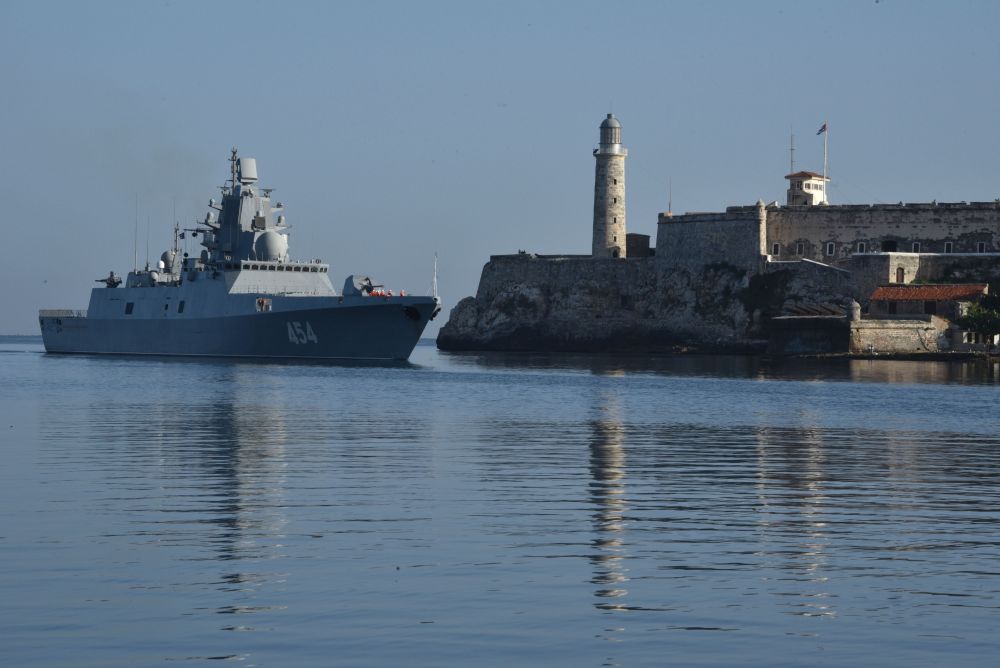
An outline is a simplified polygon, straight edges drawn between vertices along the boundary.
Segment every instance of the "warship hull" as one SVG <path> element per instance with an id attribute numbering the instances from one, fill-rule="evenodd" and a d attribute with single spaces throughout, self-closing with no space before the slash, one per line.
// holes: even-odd
<path id="1" fill-rule="evenodd" d="M 337 303 L 321 307 L 293 308 L 277 311 L 204 317 L 102 318 L 69 311 L 41 311 L 39 317 L 45 350 L 50 353 L 82 354 L 195 356 L 327 360 L 407 360 L 426 325 L 439 307 L 431 297 L 397 297 L 392 299 L 356 298 L 357 304 Z"/>

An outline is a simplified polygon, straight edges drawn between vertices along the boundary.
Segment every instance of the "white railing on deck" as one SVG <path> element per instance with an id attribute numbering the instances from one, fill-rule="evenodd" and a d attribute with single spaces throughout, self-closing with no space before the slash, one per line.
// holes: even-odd
<path id="1" fill-rule="evenodd" d="M 87 317 L 87 310 L 59 309 L 43 309 L 39 311 L 39 317 Z"/>

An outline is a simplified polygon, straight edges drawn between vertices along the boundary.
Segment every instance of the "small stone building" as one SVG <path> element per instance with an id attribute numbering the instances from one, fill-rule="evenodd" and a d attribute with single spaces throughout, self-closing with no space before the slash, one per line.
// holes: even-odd
<path id="1" fill-rule="evenodd" d="M 801 171 L 784 176 L 789 182 L 786 201 L 789 206 L 812 206 L 828 204 L 826 193 L 826 184 L 830 179 L 819 173 L 807 171 Z"/>
<path id="2" fill-rule="evenodd" d="M 877 288 L 872 294 L 870 302 L 869 311 L 872 317 L 902 315 L 936 315 L 950 320 L 954 320 L 963 316 L 969 304 L 978 302 L 988 291 L 987 284 L 944 284 L 932 285 L 908 284 L 884 285 Z"/>

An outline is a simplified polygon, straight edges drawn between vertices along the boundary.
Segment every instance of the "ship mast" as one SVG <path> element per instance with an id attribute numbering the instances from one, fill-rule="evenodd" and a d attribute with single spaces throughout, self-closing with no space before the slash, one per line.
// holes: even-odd
<path id="1" fill-rule="evenodd" d="M 230 159 L 231 165 L 231 174 L 232 192 L 235 192 L 235 188 L 237 181 L 237 148 L 233 147 L 231 150 L 231 155 Z"/>

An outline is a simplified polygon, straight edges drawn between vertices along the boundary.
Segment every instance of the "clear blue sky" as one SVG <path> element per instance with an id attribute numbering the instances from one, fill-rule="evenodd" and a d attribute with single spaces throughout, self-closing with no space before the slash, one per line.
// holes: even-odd
<path id="1" fill-rule="evenodd" d="M 833 203 L 993 200 L 1000 194 L 1000 3 L 993 2 L 543 2 L 55 2 L 7 0 L 0 28 L 0 182 L 8 223 L 0 333 L 37 333 L 37 308 L 86 306 L 94 278 L 131 267 L 136 194 L 140 201 L 140 260 L 144 259 L 147 219 L 152 258 L 168 245 L 174 213 L 184 223 L 201 217 L 226 176 L 228 148 L 257 158 L 261 178 L 287 206 L 292 256 L 328 260 L 337 288 L 348 273 L 367 273 L 413 293 L 429 291 L 433 253 L 440 254 L 440 286 L 447 309 L 475 290 L 481 268 L 492 252 L 589 253 L 596 127 L 610 108 L 620 118 L 628 150 L 628 229 L 653 235 L 672 179 L 674 212 L 710 210 L 784 197 L 790 128 L 796 133 L 798 168 L 821 170 L 823 141 L 814 132 L 829 118 Z"/>

